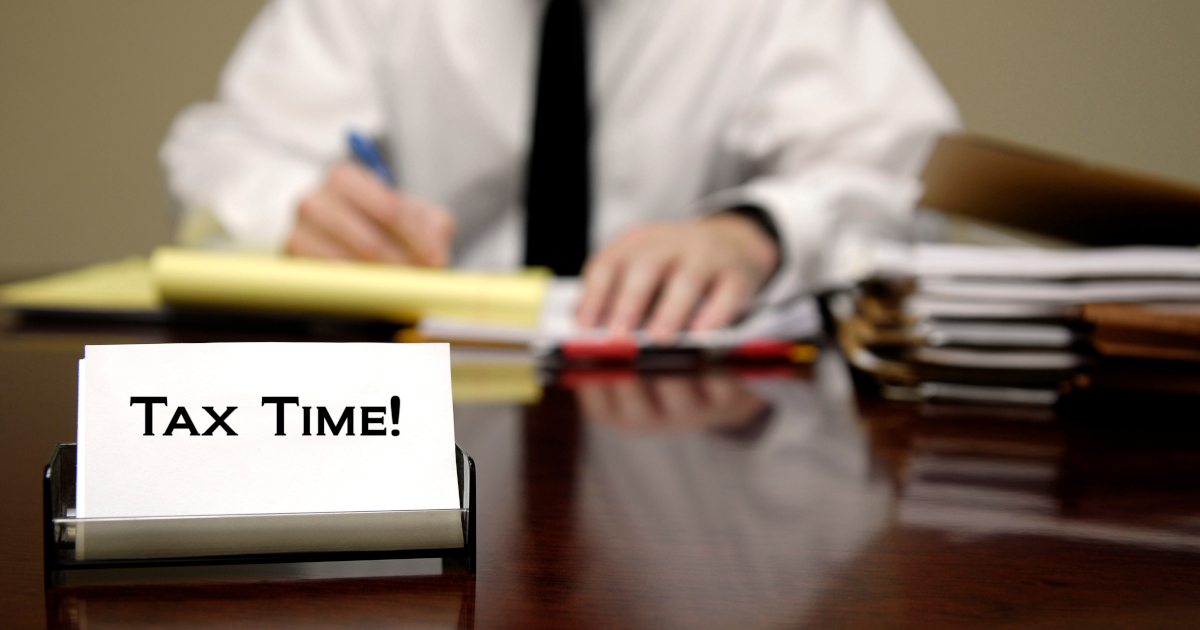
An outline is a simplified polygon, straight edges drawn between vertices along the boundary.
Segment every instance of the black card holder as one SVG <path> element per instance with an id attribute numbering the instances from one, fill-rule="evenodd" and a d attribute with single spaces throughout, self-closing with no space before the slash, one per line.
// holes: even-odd
<path id="1" fill-rule="evenodd" d="M 448 510 L 123 518 L 79 518 L 75 517 L 76 444 L 57 444 L 45 469 L 43 488 L 45 579 L 49 589 L 57 571 L 84 569 L 282 563 L 416 558 L 456 559 L 473 575 L 476 565 L 476 476 L 474 460 L 456 445 L 460 508 Z"/>

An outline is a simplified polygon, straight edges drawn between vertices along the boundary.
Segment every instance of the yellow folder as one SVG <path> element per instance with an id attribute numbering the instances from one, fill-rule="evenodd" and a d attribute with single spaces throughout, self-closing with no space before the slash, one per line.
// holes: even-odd
<path id="1" fill-rule="evenodd" d="M 218 253 L 178 248 L 160 248 L 153 253 L 150 263 L 154 280 L 165 303 L 349 315 L 405 322 L 428 316 L 532 326 L 536 324 L 549 277 L 535 273 L 486 273 L 404 267 L 380 264 L 296 258 L 263 255 Z"/>
<path id="2" fill-rule="evenodd" d="M 152 311 L 164 304 L 353 316 L 408 323 L 427 316 L 534 327 L 537 322 L 549 277 L 542 272 L 490 273 L 400 267 L 380 264 L 293 258 L 267 255 L 217 252 L 179 248 L 158 248 L 151 257 L 104 264 L 36 280 L 0 287 L 0 300 L 9 307 L 22 308 L 131 311 Z"/>
<path id="3" fill-rule="evenodd" d="M 121 261 L 104 263 L 40 278 L 0 286 L 0 304 L 12 308 L 31 309 L 121 312 L 152 312 L 161 308 L 161 302 L 151 274 L 148 260 L 143 257 L 132 257 Z"/>

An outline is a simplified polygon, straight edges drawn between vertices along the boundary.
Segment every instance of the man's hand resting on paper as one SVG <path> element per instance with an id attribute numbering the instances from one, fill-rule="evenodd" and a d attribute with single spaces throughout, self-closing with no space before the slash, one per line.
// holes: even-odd
<path id="1" fill-rule="evenodd" d="M 775 271 L 780 259 L 777 243 L 754 220 L 738 214 L 720 213 L 684 222 L 650 224 L 632 228 L 611 244 L 591 257 L 583 270 L 584 293 L 575 313 L 582 328 L 604 327 L 612 335 L 628 335 L 644 323 L 647 333 L 656 341 L 669 342 L 682 330 L 705 331 L 728 325 L 748 308 L 757 292 Z"/>
<path id="2" fill-rule="evenodd" d="M 444 266 L 448 263 L 455 224 L 452 214 L 445 208 L 398 192 L 386 186 L 368 170 L 355 164 L 342 164 L 332 169 L 321 186 L 300 201 L 297 211 L 296 224 L 287 241 L 286 252 L 291 255 L 427 266 Z"/>

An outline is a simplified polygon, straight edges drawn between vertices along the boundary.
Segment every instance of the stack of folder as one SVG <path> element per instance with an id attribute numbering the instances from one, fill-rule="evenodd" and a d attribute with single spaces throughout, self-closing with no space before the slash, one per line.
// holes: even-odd
<path id="1" fill-rule="evenodd" d="M 884 396 L 901 399 L 947 399 L 1042 405 L 1056 404 L 1064 393 L 1087 389 L 1097 382 L 1120 382 L 1115 373 L 1154 370 L 1180 374 L 1179 364 L 1200 361 L 1200 250 L 1184 247 L 1122 247 L 1058 250 L 921 243 L 880 258 L 875 274 L 852 289 L 833 296 L 830 309 L 839 325 L 839 341 L 853 365 L 877 378 Z M 1200 391 L 1200 378 L 1183 376 L 1181 391 Z"/>

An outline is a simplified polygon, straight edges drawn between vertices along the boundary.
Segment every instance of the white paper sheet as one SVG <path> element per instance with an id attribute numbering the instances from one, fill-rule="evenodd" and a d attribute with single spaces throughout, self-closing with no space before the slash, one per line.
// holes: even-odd
<path id="1" fill-rule="evenodd" d="M 993 278 L 1056 279 L 1091 278 L 1200 278 L 1200 250 L 1189 247 L 1150 246 L 1093 248 L 1069 250 L 1046 250 L 1034 248 L 996 247 L 934 243 L 922 243 L 913 248 L 910 271 L 914 275 L 926 277 L 937 276 Z"/>
<path id="2" fill-rule="evenodd" d="M 86 518 L 113 517 L 448 509 L 459 508 L 448 344 L 339 344 L 233 343 L 88 346 L 81 366 L 77 514 Z M 263 404 L 262 397 L 297 397 L 300 404 L 284 404 L 284 435 L 277 435 L 277 403 Z M 131 397 L 165 397 L 168 404 L 152 404 L 152 435 L 145 435 L 145 403 L 131 403 Z M 319 423 L 321 406 L 335 425 L 351 406 L 354 436 L 342 425 L 337 436 L 328 423 Z M 230 435 L 203 407 L 211 407 L 218 417 L 234 406 L 225 422 L 236 435 Z M 193 435 L 181 416 L 173 420 L 182 407 L 200 435 Z M 391 396 L 399 396 L 398 422 L 392 423 Z M 310 407 L 309 435 L 304 435 L 303 407 Z M 372 420 L 368 428 L 383 435 L 364 435 L 363 414 Z"/>
<path id="3" fill-rule="evenodd" d="M 582 294 L 582 284 L 579 280 L 555 278 L 548 287 L 537 327 L 525 327 L 433 317 L 421 319 L 417 329 L 429 338 L 468 343 L 479 342 L 525 345 L 538 352 L 545 353 L 570 340 L 607 337 L 604 330 L 581 330 L 575 322 L 574 310 Z M 751 340 L 762 339 L 794 340 L 814 337 L 821 331 L 821 321 L 815 297 L 801 297 L 789 302 L 758 310 L 738 323 L 715 331 L 682 333 L 671 346 L 699 348 L 731 348 Z M 636 331 L 633 338 L 642 346 L 657 345 L 642 331 Z"/>

